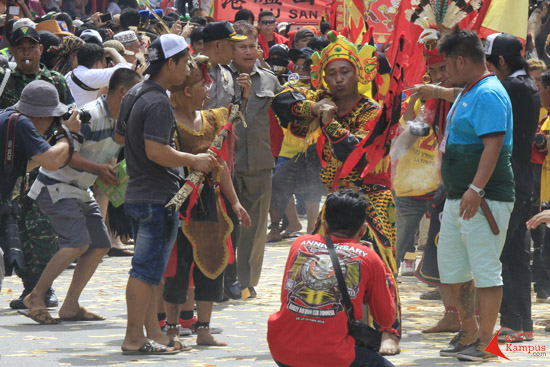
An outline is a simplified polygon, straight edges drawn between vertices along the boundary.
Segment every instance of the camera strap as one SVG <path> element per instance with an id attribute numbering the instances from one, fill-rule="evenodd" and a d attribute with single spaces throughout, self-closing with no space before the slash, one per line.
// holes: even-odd
<path id="1" fill-rule="evenodd" d="M 5 153 L 3 165 L 5 174 L 8 179 L 12 174 L 14 167 L 15 150 L 16 142 L 16 134 L 17 124 L 18 120 L 21 115 L 20 113 L 12 113 L 9 117 L 8 121 L 6 134 Z M 5 200 L 7 201 L 11 199 L 12 193 Z M 4 200 L 0 193 L 0 201 Z M 25 167 L 23 174 L 26 172 L 26 162 Z"/>
<path id="2" fill-rule="evenodd" d="M 87 85 L 79 79 L 76 76 L 73 70 L 70 74 L 70 76 L 72 80 L 77 86 L 86 91 L 97 91 L 100 89 L 98 88 L 93 88 Z"/>
<path id="3" fill-rule="evenodd" d="M 349 295 L 338 257 L 335 251 L 334 245 L 329 235 L 324 237 L 326 244 L 333 266 L 338 283 L 338 285 L 343 301 L 348 319 L 348 325 L 351 325 L 355 320 L 353 312 L 353 305 L 350 299 Z"/>

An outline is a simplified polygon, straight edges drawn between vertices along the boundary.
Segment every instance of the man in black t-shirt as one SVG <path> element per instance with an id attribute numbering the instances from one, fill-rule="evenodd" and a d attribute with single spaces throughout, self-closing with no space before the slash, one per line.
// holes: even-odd
<path id="1" fill-rule="evenodd" d="M 172 208 L 164 208 L 166 204 L 178 190 L 177 167 L 187 166 L 199 171 L 208 172 L 217 164 L 216 159 L 208 154 L 195 155 L 176 151 L 173 139 L 176 122 L 166 91 L 171 86 L 181 85 L 185 79 L 189 54 L 187 45 L 183 37 L 170 34 L 160 36 L 151 45 L 148 51 L 150 64 L 144 73 L 151 75 L 149 79 L 132 87 L 123 100 L 116 128 L 117 142 L 125 144 L 125 154 L 129 179 L 125 197 L 125 210 L 134 230 L 135 250 L 126 291 L 128 317 L 126 334 L 121 348 L 124 354 L 174 354 L 185 348 L 177 339 L 171 340 L 163 334 L 157 321 L 156 300 L 156 288 L 161 282 L 178 229 L 178 213 Z M 142 333 L 145 325 L 147 337 Z"/>
<path id="2" fill-rule="evenodd" d="M 533 81 L 526 72 L 526 63 L 521 54 L 522 50 L 522 43 L 513 35 L 501 33 L 489 36 L 486 46 L 486 55 L 490 71 L 495 73 L 507 91 L 510 98 L 513 110 L 513 148 L 511 160 L 515 183 L 515 202 L 509 223 L 506 240 L 501 256 L 503 284 L 503 298 L 500 310 L 501 317 L 500 322 L 502 327 L 499 336 L 499 341 L 506 341 L 505 336 L 519 332 L 533 332 L 533 324 L 531 316 L 530 251 L 530 243 L 526 239 L 526 222 L 529 218 L 531 213 L 531 198 L 534 182 L 534 176 L 531 164 L 532 145 L 537 128 L 541 101 L 538 89 Z"/>

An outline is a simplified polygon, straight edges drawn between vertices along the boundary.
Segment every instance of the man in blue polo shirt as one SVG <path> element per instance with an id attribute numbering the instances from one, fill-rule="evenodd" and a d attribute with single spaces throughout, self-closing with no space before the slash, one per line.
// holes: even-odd
<path id="1" fill-rule="evenodd" d="M 507 93 L 497 77 L 487 71 L 483 46 L 475 33 L 470 31 L 455 31 L 444 38 L 440 46 L 452 84 L 465 86 L 448 113 L 446 132 L 441 144 L 442 158 L 441 173 L 447 196 L 442 219 L 438 250 L 439 269 L 442 283 L 449 284 L 460 317 L 461 329 L 450 345 L 439 352 L 443 356 L 455 356 L 461 360 L 482 361 L 498 357 L 484 350 L 492 338 L 502 298 L 502 266 L 500 258 L 514 201 L 514 180 L 510 160 L 512 149 L 512 107 Z M 478 325 L 474 312 L 476 295 L 479 303 L 480 324 Z"/>

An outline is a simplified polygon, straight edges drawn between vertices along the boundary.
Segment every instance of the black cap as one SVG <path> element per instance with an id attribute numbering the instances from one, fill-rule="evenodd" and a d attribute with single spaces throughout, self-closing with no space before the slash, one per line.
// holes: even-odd
<path id="1" fill-rule="evenodd" d="M 496 33 L 488 36 L 485 45 L 485 54 L 487 57 L 494 56 L 521 56 L 523 46 L 521 42 L 518 38 L 513 35 L 505 33 Z"/>
<path id="2" fill-rule="evenodd" d="M 17 30 L 12 33 L 11 40 L 11 44 L 15 46 L 18 42 L 18 41 L 24 38 L 28 38 L 38 43 L 40 42 L 40 37 L 38 33 L 34 28 L 26 26 L 24 26 L 17 29 Z"/>
<path id="3" fill-rule="evenodd" d="M 269 50 L 269 58 L 279 58 L 289 60 L 289 49 L 287 45 L 283 44 L 274 44 Z"/>
<path id="4" fill-rule="evenodd" d="M 231 24 L 227 21 L 217 21 L 215 22 L 211 22 L 206 25 L 203 30 L 203 42 L 205 43 L 213 41 L 226 39 L 234 41 L 242 41 L 247 39 L 247 37 L 236 33 Z"/>

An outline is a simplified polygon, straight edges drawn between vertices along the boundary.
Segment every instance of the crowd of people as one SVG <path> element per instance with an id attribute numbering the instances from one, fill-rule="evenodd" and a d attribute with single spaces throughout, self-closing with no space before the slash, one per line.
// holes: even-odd
<path id="1" fill-rule="evenodd" d="M 527 38 L 497 32 L 481 39 L 475 31 L 458 29 L 459 16 L 448 20 L 444 9 L 425 1 L 406 11 L 409 22 L 427 28 L 422 39 L 426 76 L 411 88 L 403 88 L 404 66 L 387 61 L 388 45 L 356 44 L 324 21 L 318 26 L 279 24 L 273 11 L 265 10 L 257 15 L 242 8 L 231 21 L 214 19 L 188 1 L 176 1 L 176 8 L 147 9 L 133 1 L 112 0 L 107 8 L 108 17 L 91 12 L 90 2 L 18 1 L 19 15 L 11 11 L 1 16 L 0 71 L 0 241 L 0 281 L 14 272 L 23 282 L 23 293 L 9 305 L 41 325 L 68 321 L 103 321 L 104 317 L 88 310 L 78 301 L 104 256 L 132 256 L 126 292 L 127 326 L 121 349 L 127 355 L 174 354 L 190 349 L 178 337 L 195 333 L 197 345 L 226 346 L 217 336 L 223 329 L 211 325 L 214 303 L 257 297 L 266 243 L 294 237 L 281 282 L 281 309 L 269 317 L 267 337 L 272 357 L 279 366 L 393 366 L 384 356 L 400 354 L 400 339 L 407 322 L 401 317 L 398 277 L 413 276 L 435 287 L 420 298 L 442 300 L 444 316 L 423 333 L 457 333 L 439 355 L 469 361 L 486 361 L 498 357 L 486 350 L 499 321 L 499 342 L 532 340 L 531 279 L 537 302 L 550 303 L 550 202 L 550 116 L 550 80 L 548 44 L 550 5 L 545 0 L 531 6 Z M 47 309 L 60 306 L 52 285 L 68 267 L 75 267 L 71 282 L 56 318 Z M 419 246 L 424 247 L 420 263 L 416 263 Z M 426 21 L 417 22 L 419 14 L 428 14 Z M 308 221 L 303 231 L 300 216 Z"/>

